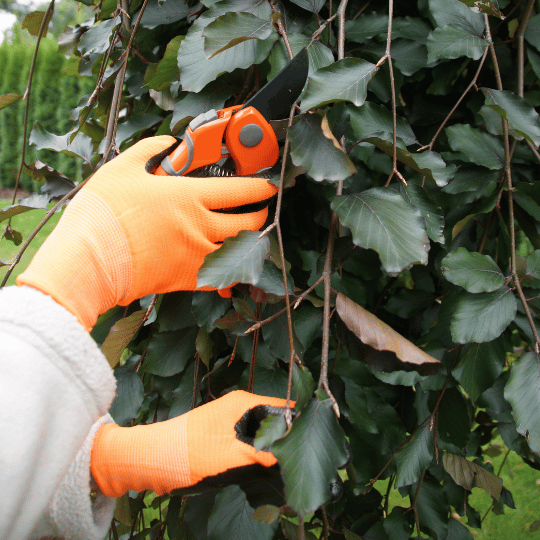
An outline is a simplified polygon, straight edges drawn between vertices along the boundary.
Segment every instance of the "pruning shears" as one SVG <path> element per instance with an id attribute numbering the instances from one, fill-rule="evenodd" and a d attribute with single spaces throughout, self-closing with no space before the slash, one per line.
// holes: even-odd
<path id="1" fill-rule="evenodd" d="M 181 176 L 190 173 L 195 176 L 252 176 L 263 175 L 276 164 L 279 157 L 279 149 L 276 134 L 269 121 L 285 116 L 299 96 L 307 79 L 309 63 L 307 51 L 304 47 L 279 73 L 244 104 L 217 110 L 212 109 L 195 117 L 190 123 L 179 146 L 156 167 L 154 174 L 161 175 Z M 223 168 L 216 164 L 224 158 L 227 158 Z"/>

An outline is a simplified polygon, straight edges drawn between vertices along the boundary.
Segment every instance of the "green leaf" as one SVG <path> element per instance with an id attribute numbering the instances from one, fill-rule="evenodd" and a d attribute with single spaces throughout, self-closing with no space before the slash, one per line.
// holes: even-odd
<path id="1" fill-rule="evenodd" d="M 235 283 L 247 283 L 256 285 L 262 273 L 264 260 L 269 253 L 270 241 L 266 236 L 260 238 L 260 231 L 242 231 L 235 237 L 226 239 L 220 248 L 207 256 L 199 271 L 197 279 L 197 287 L 210 286 L 220 289 L 228 287 Z"/>
<path id="2" fill-rule="evenodd" d="M 138 415 L 137 414 L 142 404 L 144 396 L 144 388 L 140 377 L 133 369 L 121 376 L 117 379 L 116 396 L 109 411 L 115 422 L 121 426 L 125 425 Z"/>
<path id="3" fill-rule="evenodd" d="M 537 49 L 540 50 L 540 14 L 537 14 L 532 17 L 529 20 L 524 36 L 527 41 Z"/>
<path id="4" fill-rule="evenodd" d="M 433 458 L 433 429 L 430 422 L 426 422 L 424 426 L 418 428 L 411 440 L 402 448 L 396 452 L 397 471 L 396 474 L 395 487 L 400 488 L 415 483 L 420 477 L 422 473 L 429 465 Z"/>
<path id="5" fill-rule="evenodd" d="M 83 158 L 85 161 L 90 162 L 93 154 L 93 144 L 91 138 L 81 132 L 77 133 L 74 139 L 70 141 L 73 131 L 68 132 L 64 135 L 60 136 L 50 133 L 46 130 L 37 122 L 31 131 L 29 139 L 29 143 L 34 145 L 39 150 L 47 149 L 57 152 L 61 152 L 71 157 L 77 156 Z"/>
<path id="6" fill-rule="evenodd" d="M 456 124 L 445 129 L 448 138 L 449 144 L 454 151 L 461 153 L 461 158 L 465 161 L 494 170 L 504 168 L 504 150 L 499 139 L 466 124 Z"/>
<path id="7" fill-rule="evenodd" d="M 393 128 L 393 121 L 392 112 L 382 105 L 377 105 L 370 101 L 359 107 L 347 106 L 347 111 L 349 114 L 352 129 L 357 140 L 362 140 L 376 135 L 384 139 L 392 140 Z M 396 136 L 404 141 L 406 145 L 419 144 L 413 131 L 406 119 L 397 115 L 396 132 Z"/>
<path id="8" fill-rule="evenodd" d="M 447 535 L 448 519 L 448 501 L 442 485 L 436 479 L 429 477 L 425 477 L 420 489 L 416 503 L 418 515 L 418 520 L 421 526 L 433 531 L 432 538 L 445 539 L 451 540 Z"/>
<path id="9" fill-rule="evenodd" d="M 533 107 L 523 98 L 516 95 L 509 91 L 502 91 L 485 88 L 481 88 L 486 98 L 486 105 L 493 109 L 498 114 L 503 118 L 507 120 L 510 128 L 520 136 L 525 138 L 536 146 L 540 145 L 540 117 Z"/>
<path id="10" fill-rule="evenodd" d="M 443 27 L 447 25 L 451 25 L 462 29 L 467 30 L 475 35 L 481 36 L 483 34 L 485 25 L 483 16 L 479 12 L 475 13 L 458 0 L 429 0 L 429 8 L 432 16 L 439 27 Z"/>
<path id="11" fill-rule="evenodd" d="M 267 20 L 261 19 L 250 13 L 241 12 L 239 13 L 232 12 L 219 17 L 205 27 L 203 32 L 204 42 L 204 51 L 207 57 L 210 58 L 242 42 L 253 39 L 264 40 L 268 38 L 274 29 L 270 19 Z"/>
<path id="12" fill-rule="evenodd" d="M 268 294 L 275 295 L 281 297 L 285 297 L 285 291 L 282 274 L 282 271 L 276 267 L 274 263 L 267 259 L 264 262 L 263 271 L 257 284 L 257 287 Z M 294 290 L 294 284 L 290 275 L 288 275 L 288 290 L 290 295 Z"/>
<path id="13" fill-rule="evenodd" d="M 294 397 L 296 402 L 296 409 L 301 410 L 304 408 L 312 397 L 315 387 L 314 380 L 312 375 L 308 368 L 304 366 L 299 366 L 296 362 L 293 367 L 293 383 L 296 394 Z"/>
<path id="14" fill-rule="evenodd" d="M 121 17 L 119 14 L 118 16 L 103 22 L 97 24 L 86 31 L 82 36 L 79 42 L 78 50 L 84 55 L 97 54 L 102 54 L 110 47 L 110 40 L 115 30 L 121 23 Z"/>
<path id="15" fill-rule="evenodd" d="M 474 294 L 464 293 L 460 295 L 458 304 L 451 321 L 451 331 L 453 340 L 458 343 L 479 343 L 491 341 L 498 337 L 513 320 L 517 310 L 517 301 L 511 290 L 505 286 L 495 291 Z"/>
<path id="16" fill-rule="evenodd" d="M 291 148 L 291 154 L 293 162 L 296 166 L 304 167 L 308 174 L 316 181 L 328 180 L 335 181 L 344 180 L 356 172 L 354 165 L 339 145 L 330 131 L 326 117 L 322 112 L 304 114 L 288 131 Z"/>
<path id="17" fill-rule="evenodd" d="M 253 445 L 256 450 L 268 449 L 273 443 L 285 435 L 287 428 L 284 416 L 285 415 L 269 414 L 265 419 L 261 421 L 260 426 L 255 436 Z"/>
<path id="18" fill-rule="evenodd" d="M 254 0 L 245 0 L 237 2 L 220 2 L 214 5 L 210 11 L 196 21 L 179 47 L 177 60 L 180 73 L 181 83 L 183 91 L 198 92 L 223 73 L 233 71 L 238 68 L 246 69 L 265 60 L 278 37 L 275 31 L 265 40 L 255 39 L 241 42 L 212 58 L 207 58 L 204 49 L 204 43 L 205 39 L 202 34 L 205 26 L 212 22 L 215 18 L 224 13 L 245 11 L 257 16 L 262 19 L 270 18 L 270 6 Z"/>
<path id="19" fill-rule="evenodd" d="M 191 306 L 194 293 L 181 291 L 170 293 L 165 295 L 159 307 L 158 317 L 159 327 L 161 332 L 167 332 L 190 327 L 195 325 L 195 320 L 192 314 Z M 197 321 L 200 326 L 202 324 Z"/>
<path id="20" fill-rule="evenodd" d="M 149 345 L 146 360 L 146 368 L 148 372 L 159 376 L 168 377 L 181 372 L 185 367 L 188 360 L 196 353 L 196 337 L 198 333 L 198 328 L 192 326 L 191 328 L 170 332 L 160 332 L 154 335 Z"/>
<path id="21" fill-rule="evenodd" d="M 186 18 L 192 11 L 192 9 L 186 0 L 168 0 L 166 1 L 152 0 L 147 4 L 140 23 L 143 27 L 151 29 L 161 25 L 171 24 Z M 132 20 L 136 20 L 136 17 Z"/>
<path id="22" fill-rule="evenodd" d="M 503 394 L 512 407 L 512 415 L 515 419 L 517 432 L 528 437 L 527 441 L 530 448 L 533 452 L 540 454 L 540 416 L 538 412 L 540 408 L 540 367 L 538 355 L 532 352 L 528 352 L 512 364 L 511 374 Z"/>
<path id="23" fill-rule="evenodd" d="M 461 286 L 470 293 L 490 292 L 495 291 L 504 285 L 506 279 L 500 268 L 489 255 L 485 255 L 475 252 L 469 252 L 464 246 L 459 248 L 445 256 L 441 263 L 441 265 L 445 278 L 452 283 Z"/>
<path id="24" fill-rule="evenodd" d="M 344 414 L 351 422 L 356 424 L 369 433 L 373 434 L 378 433 L 378 428 L 376 420 L 372 414 L 369 406 L 373 405 L 368 398 L 372 397 L 359 385 L 349 378 L 343 377 L 345 385 L 345 396 L 346 406 L 343 410 Z"/>
<path id="25" fill-rule="evenodd" d="M 364 60 L 353 58 L 345 58 L 327 67 L 321 68 L 309 77 L 303 97 L 301 106 L 303 111 L 333 102 L 348 101 L 359 107 L 364 103 L 367 95 L 367 85 L 378 69 L 375 65 Z"/>
<path id="26" fill-rule="evenodd" d="M 113 325 L 102 346 L 101 350 L 111 367 L 114 367 L 118 362 L 124 350 L 132 339 L 143 323 L 146 315 L 146 310 L 141 310 L 133 313 L 128 317 L 122 318 Z"/>
<path id="27" fill-rule="evenodd" d="M 464 449 L 467 445 L 469 441 L 471 428 L 471 419 L 469 411 L 469 404 L 461 391 L 456 387 L 451 387 L 446 390 L 440 402 L 438 412 L 438 441 L 445 443 L 450 444 L 454 447 Z M 437 400 L 435 393 L 432 393 L 429 401 L 430 409 L 434 410 Z"/>
<path id="28" fill-rule="evenodd" d="M 427 233 L 430 238 L 434 241 L 442 244 L 446 243 L 443 235 L 444 225 L 444 218 L 442 210 L 438 204 L 430 197 L 424 188 L 416 184 L 410 183 L 406 186 L 401 186 L 401 193 L 404 199 L 414 206 L 419 209 L 426 223 Z"/>
<path id="29" fill-rule="evenodd" d="M 172 39 L 168 44 L 162 58 L 153 71 L 147 70 L 145 77 L 145 87 L 159 91 L 169 87 L 171 82 L 178 79 L 179 73 L 177 62 L 177 53 L 184 36 L 180 35 Z"/>
<path id="30" fill-rule="evenodd" d="M 6 220 L 12 217 L 26 212 L 30 210 L 47 208 L 46 207 L 49 201 L 49 197 L 45 195 L 40 195 L 34 194 L 29 197 L 22 200 L 18 203 L 14 205 L 8 205 L 0 209 L 0 221 Z"/>
<path id="31" fill-rule="evenodd" d="M 459 364 L 453 369 L 452 374 L 460 384 L 470 397 L 472 401 L 476 401 L 487 389 L 491 388 L 502 371 L 505 359 L 505 352 L 500 339 L 485 343 L 472 343 L 468 345 L 461 356 Z"/>
<path id="32" fill-rule="evenodd" d="M 300 413 L 293 422 L 291 430 L 286 437 L 274 443 L 271 452 L 278 458 L 285 485 L 286 502 L 300 514 L 305 515 L 314 511 L 329 500 L 331 496 L 330 484 L 335 479 L 338 469 L 347 462 L 348 456 L 345 448 L 346 440 L 344 433 L 338 422 L 332 407 L 332 401 L 328 398 L 324 399 L 314 398 Z"/>
<path id="33" fill-rule="evenodd" d="M 478 487 L 484 490 L 495 499 L 499 500 L 503 484 L 502 479 L 489 472 L 479 465 L 460 456 L 447 452 L 443 452 L 443 466 L 457 484 L 469 491 L 474 487 Z"/>
<path id="34" fill-rule="evenodd" d="M 214 506 L 208 520 L 208 540 L 219 540 L 225 538 L 229 540 L 270 540 L 274 534 L 275 526 L 259 522 L 252 518 L 254 510 L 248 503 L 245 493 L 239 486 L 231 485 L 219 491 L 216 497 Z"/>
<path id="35" fill-rule="evenodd" d="M 382 522 L 385 531 L 392 540 L 410 540 L 412 532 L 412 526 L 407 518 L 408 510 L 400 506 L 395 506 L 385 520 Z"/>
<path id="36" fill-rule="evenodd" d="M 1 110 L 15 103 L 23 97 L 23 95 L 21 95 L 13 93 L 9 93 L 9 94 L 0 95 L 0 110 Z"/>
<path id="37" fill-rule="evenodd" d="M 38 36 L 42 24 L 48 11 L 35 11 L 27 14 L 24 18 L 21 24 L 21 28 L 26 30 L 33 36 Z M 46 37 L 50 21 L 53 15 L 53 10 L 51 10 L 44 24 L 44 30 L 42 34 L 43 37 Z"/>
<path id="38" fill-rule="evenodd" d="M 204 89 L 197 93 L 190 92 L 181 99 L 177 101 L 174 107 L 171 123 L 172 132 L 176 132 L 187 124 L 195 117 L 212 109 L 218 110 L 223 108 L 226 100 L 230 97 L 232 90 L 228 85 L 225 85 L 218 80 L 207 85 Z"/>
<path id="39" fill-rule="evenodd" d="M 473 33 L 469 27 L 467 29 L 454 26 L 445 26 L 434 29 L 428 38 L 427 46 L 428 52 L 428 64 L 441 59 L 453 59 L 465 56 L 476 60 L 480 59 L 489 43 L 480 36 Z"/>
<path id="40" fill-rule="evenodd" d="M 191 311 L 196 322 L 200 327 L 204 328 L 210 333 L 215 327 L 215 321 L 224 315 L 228 310 L 230 306 L 230 300 L 223 298 L 215 291 L 197 291 L 193 293 L 192 307 Z"/>
<path id="41" fill-rule="evenodd" d="M 459 0 L 474 11 L 483 13 L 497 17 L 503 20 L 506 18 L 499 9 L 498 6 L 497 0 Z"/>
<path id="42" fill-rule="evenodd" d="M 316 13 L 322 8 L 326 0 L 291 0 L 293 3 L 306 10 Z"/>
<path id="43" fill-rule="evenodd" d="M 209 363 L 213 355 L 213 343 L 209 335 L 209 334 L 205 328 L 199 328 L 196 339 L 196 351 L 207 369 L 209 368 Z"/>
<path id="44" fill-rule="evenodd" d="M 347 20 L 345 23 L 345 29 L 347 40 L 359 43 L 365 43 L 375 36 L 382 34 L 386 35 L 388 28 L 388 15 L 374 12 L 372 13 L 367 13 L 353 20 Z"/>
<path id="45" fill-rule="evenodd" d="M 354 243 L 366 249 L 373 249 L 379 254 L 384 269 L 391 274 L 396 274 L 407 268 L 414 263 L 426 264 L 429 247 L 429 242 L 424 223 L 419 210 L 408 205 L 403 199 L 400 194 L 392 189 L 372 188 L 361 193 L 336 197 L 332 203 L 332 208 L 338 215 L 342 224 L 351 229 Z"/>

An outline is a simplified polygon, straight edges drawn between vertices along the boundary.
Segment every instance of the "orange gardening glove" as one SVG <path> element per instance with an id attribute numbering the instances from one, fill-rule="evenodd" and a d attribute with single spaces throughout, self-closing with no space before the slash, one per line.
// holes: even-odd
<path id="1" fill-rule="evenodd" d="M 57 226 L 34 257 L 28 269 L 18 277 L 17 283 L 34 287 L 49 295 L 74 314 L 88 331 L 93 327 L 99 314 L 118 304 L 125 305 L 146 295 L 181 290 L 195 290 L 197 273 L 206 255 L 218 248 L 225 238 L 235 236 L 240 230 L 258 230 L 264 225 L 268 211 L 264 204 L 248 210 L 239 208 L 236 214 L 234 208 L 267 202 L 278 190 L 265 179 L 244 177 L 214 177 L 204 178 L 159 176 L 151 174 L 155 167 L 178 143 L 172 136 L 159 136 L 142 140 L 99 169 L 69 204 Z"/>
<path id="2" fill-rule="evenodd" d="M 221 398 L 197 408 L 181 416 L 159 423 L 129 427 L 120 427 L 115 424 L 105 424 L 97 432 L 91 454 L 91 473 L 102 492 L 109 497 L 117 497 L 130 490 L 141 491 L 149 489 L 161 494 L 188 487 L 206 488 L 215 487 L 236 483 L 264 475 L 264 471 L 278 462 L 270 452 L 256 451 L 252 445 L 254 436 L 262 420 L 270 413 L 282 413 L 286 404 L 284 399 L 260 396 L 242 391 L 234 391 Z"/>

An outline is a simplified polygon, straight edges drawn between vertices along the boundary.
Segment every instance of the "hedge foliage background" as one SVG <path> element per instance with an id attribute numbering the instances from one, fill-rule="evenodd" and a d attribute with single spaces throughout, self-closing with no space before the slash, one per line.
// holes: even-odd
<path id="1" fill-rule="evenodd" d="M 540 119 L 534 107 L 540 105 L 540 10 L 536 0 L 431 0 L 378 2 L 309 0 L 271 1 L 102 0 L 94 4 L 95 18 L 62 35 L 63 51 L 69 54 L 69 80 L 90 79 L 96 90 L 71 114 L 69 128 L 60 116 L 54 129 L 35 125 L 28 139 L 41 157 L 47 149 L 82 165 L 85 175 L 142 137 L 165 133 L 181 136 L 190 119 L 210 109 L 243 103 L 305 46 L 309 52 L 310 76 L 283 148 L 282 195 L 272 210 L 267 234 L 243 232 L 207 259 L 199 275 L 199 285 L 226 286 L 236 281 L 232 299 L 223 299 L 215 292 L 181 292 L 145 299 L 102 316 L 92 334 L 114 367 L 119 386 L 111 414 L 121 426 L 160 421 L 183 413 L 236 387 L 296 400 L 297 415 L 286 435 L 283 418 L 271 418 L 257 437 L 258 444 L 269 447 L 280 458 L 282 485 L 259 481 L 200 494 L 177 493 L 157 498 L 132 493 L 120 501 L 110 538 L 230 539 L 359 538 L 403 540 L 408 538 L 471 539 L 483 519 L 468 497 L 475 485 L 492 496 L 494 513 L 515 504 L 489 460 L 499 439 L 533 469 L 540 469 L 540 376 L 538 323 L 540 276 L 540 190 L 538 182 Z M 70 168 L 60 159 L 49 168 L 27 162 L 26 172 L 44 182 L 42 195 L 1 210 L 2 220 L 71 193 Z M 3 123 L 24 100 L 14 89 L 0 96 Z M 35 14 L 26 26 L 38 36 L 54 6 L 53 0 L 47 13 Z M 393 489 L 406 498 L 405 507 L 390 502 Z M 38 102 L 36 70 L 30 104 Z M 353 456 L 347 465 L 347 443 Z"/>

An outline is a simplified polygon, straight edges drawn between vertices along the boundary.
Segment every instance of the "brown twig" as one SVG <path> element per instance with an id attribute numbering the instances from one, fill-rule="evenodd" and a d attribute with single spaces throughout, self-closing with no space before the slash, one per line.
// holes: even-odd
<path id="1" fill-rule="evenodd" d="M 510 147 L 508 123 L 505 118 L 501 118 L 503 131 L 503 136 L 505 156 L 505 164 L 504 168 L 507 186 L 509 217 L 509 226 L 511 249 L 511 275 L 516 289 L 524 309 L 535 340 L 533 347 L 536 354 L 540 354 L 540 341 L 533 318 L 522 289 L 517 270 L 515 224 L 513 200 L 513 186 L 511 168 L 511 151 Z M 503 86 L 497 58 L 494 46 L 490 45 L 489 47 L 494 67 L 498 89 L 503 91 Z M 488 15 L 484 15 L 486 28 L 486 34 L 489 40 L 492 41 Z"/>
<path id="2" fill-rule="evenodd" d="M 413 511 L 417 530 L 418 540 L 422 540 L 420 529 L 419 519 L 417 509 L 417 501 L 422 484 L 425 476 L 426 470 L 424 470 L 419 480 L 417 489 L 416 490 L 411 507 L 412 507 Z"/>

